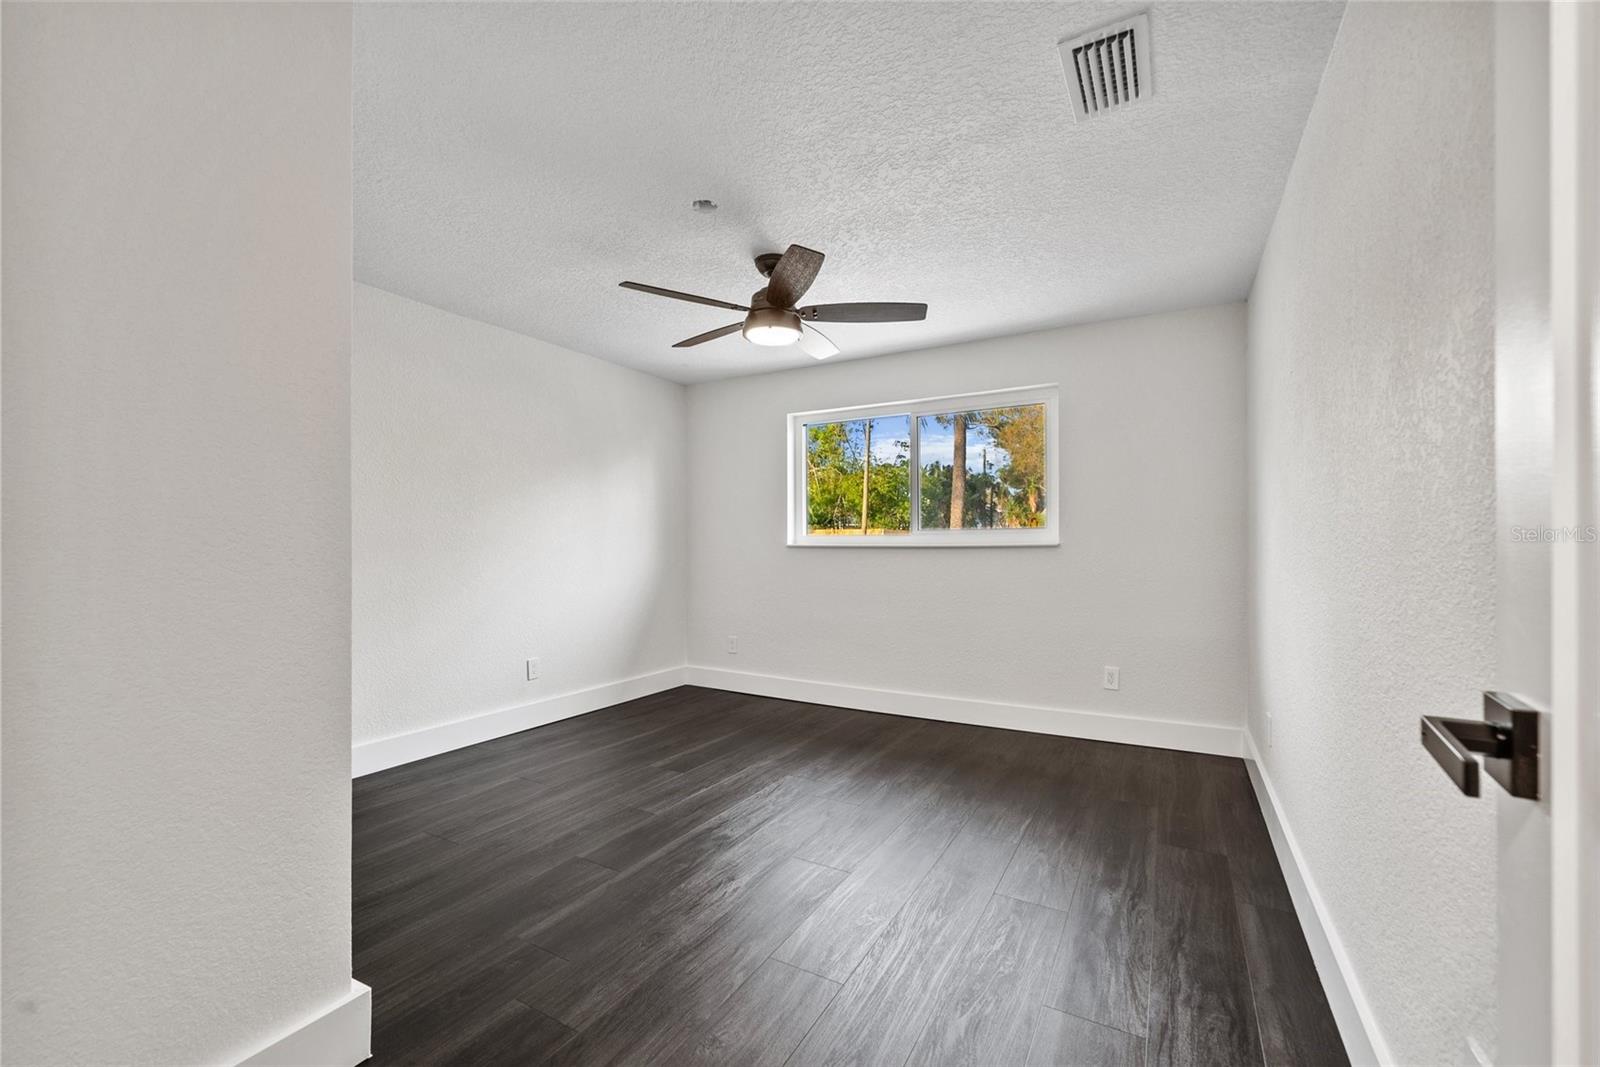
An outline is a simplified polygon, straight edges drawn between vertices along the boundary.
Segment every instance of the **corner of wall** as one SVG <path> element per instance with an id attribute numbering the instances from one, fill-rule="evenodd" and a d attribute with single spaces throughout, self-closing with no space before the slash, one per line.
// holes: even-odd
<path id="1" fill-rule="evenodd" d="M 371 1023 L 372 991 L 368 986 L 352 979 L 349 990 L 251 1053 L 228 1060 L 242 1067 L 305 1067 L 313 1064 L 319 1067 L 354 1067 L 371 1057 Z"/>

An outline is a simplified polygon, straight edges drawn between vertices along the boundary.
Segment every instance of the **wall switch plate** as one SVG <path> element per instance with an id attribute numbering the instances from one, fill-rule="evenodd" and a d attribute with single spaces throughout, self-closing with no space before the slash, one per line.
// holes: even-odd
<path id="1" fill-rule="evenodd" d="M 729 654 L 737 654 L 738 650 L 738 637 L 735 635 L 729 635 L 726 639 L 726 652 Z"/>
<path id="2" fill-rule="evenodd" d="M 1120 668 L 1115 666 L 1105 666 L 1103 669 L 1103 688 L 1110 690 L 1120 690 Z"/>
<path id="3" fill-rule="evenodd" d="M 1268 714 L 1264 716 L 1265 746 L 1270 749 L 1272 745 L 1273 720 L 1271 715 Z"/>
<path id="4" fill-rule="evenodd" d="M 540 660 L 537 658 L 531 658 L 526 661 L 526 680 L 530 681 L 537 680 L 540 675 Z"/>

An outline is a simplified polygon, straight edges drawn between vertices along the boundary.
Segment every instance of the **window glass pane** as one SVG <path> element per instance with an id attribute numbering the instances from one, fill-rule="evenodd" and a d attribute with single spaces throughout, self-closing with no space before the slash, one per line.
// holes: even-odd
<path id="1" fill-rule="evenodd" d="M 1028 405 L 922 416 L 919 420 L 920 518 L 923 529 L 1041 527 L 1046 523 L 1045 475 L 1046 453 L 1045 404 Z"/>
<path id="2" fill-rule="evenodd" d="M 806 425 L 806 516 L 808 533 L 819 535 L 903 535 L 910 531 L 911 506 L 909 480 L 910 416 L 902 415 Z"/>

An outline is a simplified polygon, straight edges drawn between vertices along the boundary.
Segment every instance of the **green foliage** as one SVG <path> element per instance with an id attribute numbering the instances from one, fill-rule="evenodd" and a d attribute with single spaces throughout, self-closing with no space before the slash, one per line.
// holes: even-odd
<path id="1" fill-rule="evenodd" d="M 902 532 L 910 529 L 909 468 L 909 439 L 894 439 L 896 458 L 892 463 L 878 459 L 866 464 L 866 420 L 807 426 L 807 528 L 814 531 L 861 531 L 863 488 L 866 492 L 868 532 Z M 885 432 L 891 419 L 874 420 L 875 432 Z"/>
<path id="2" fill-rule="evenodd" d="M 981 414 L 996 443 L 1007 454 L 1007 461 L 997 473 L 1005 488 L 1004 519 L 999 526 L 1043 526 L 1045 504 L 1045 409 L 1042 404 L 996 409 Z"/>
<path id="3" fill-rule="evenodd" d="M 964 491 L 963 528 L 999 527 L 1016 524 L 1003 521 L 1010 498 L 1004 485 L 993 471 L 986 474 L 969 470 Z M 948 529 L 954 467 L 949 464 L 931 463 L 923 467 L 921 477 L 921 526 L 925 529 Z"/>
<path id="4" fill-rule="evenodd" d="M 910 525 L 909 463 L 906 454 L 902 454 L 894 464 L 874 463 L 870 475 L 869 514 L 869 528 L 890 531 L 909 531 Z M 909 441 L 901 442 L 909 448 Z"/>
<path id="5" fill-rule="evenodd" d="M 967 426 L 966 464 L 968 468 L 962 510 L 962 528 L 1006 528 L 1043 526 L 1045 519 L 1045 425 L 1043 404 L 934 416 L 940 426 L 951 427 L 959 416 Z M 935 462 L 921 468 L 921 526 L 926 529 L 949 528 L 953 464 Z M 984 437 L 992 440 L 988 455 L 994 466 L 972 470 L 975 451 L 981 458 Z"/>

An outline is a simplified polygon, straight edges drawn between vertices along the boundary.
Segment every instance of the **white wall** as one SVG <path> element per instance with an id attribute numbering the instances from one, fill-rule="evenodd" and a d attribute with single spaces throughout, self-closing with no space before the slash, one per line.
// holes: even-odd
<path id="1" fill-rule="evenodd" d="M 348 336 L 350 327 L 350 10 L 337 5 L 4 5 L 4 686 L 4 1061 L 17 1064 L 195 1063 L 234 1060 L 350 991 Z"/>
<path id="2" fill-rule="evenodd" d="M 1461 797 L 1416 741 L 1419 714 L 1479 715 L 1478 691 L 1494 679 L 1492 17 L 1487 4 L 1354 4 L 1348 8 L 1249 302 L 1253 609 L 1252 729 L 1295 835 L 1391 1052 L 1400 1063 L 1469 1062 L 1466 1036 L 1476 1034 L 1493 1048 L 1494 804 Z"/>
<path id="3" fill-rule="evenodd" d="M 353 397 L 354 719 L 357 744 L 431 727 L 683 664 L 685 604 L 684 387 L 362 285 L 356 286 Z M 526 681 L 525 660 L 541 659 L 541 679 Z"/>
<path id="4" fill-rule="evenodd" d="M 1058 330 L 693 386 L 689 402 L 690 524 L 690 663 L 702 666 L 865 687 L 1230 726 L 1242 725 L 1245 701 L 1244 488 L 1244 307 L 1229 305 Z M 1040 384 L 1061 386 L 1061 546 L 979 549 L 790 548 L 785 545 L 786 412 Z M 1122 667 L 1121 691 L 1101 688 L 1101 667 Z M 726 654 L 725 636 L 739 635 L 739 652 Z"/>

